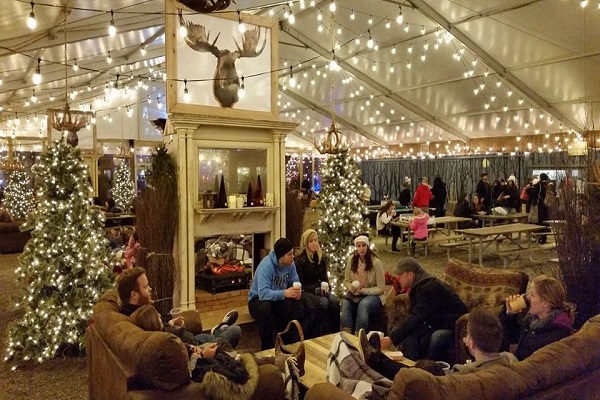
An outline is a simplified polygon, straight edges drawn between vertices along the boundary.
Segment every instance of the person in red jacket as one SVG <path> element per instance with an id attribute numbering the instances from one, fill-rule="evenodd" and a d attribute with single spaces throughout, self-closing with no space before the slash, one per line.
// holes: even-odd
<path id="1" fill-rule="evenodd" d="M 428 177 L 423 177 L 415 192 L 415 194 L 413 199 L 412 206 L 420 208 L 424 213 L 429 214 L 429 205 L 432 198 L 432 194 L 428 184 Z"/>

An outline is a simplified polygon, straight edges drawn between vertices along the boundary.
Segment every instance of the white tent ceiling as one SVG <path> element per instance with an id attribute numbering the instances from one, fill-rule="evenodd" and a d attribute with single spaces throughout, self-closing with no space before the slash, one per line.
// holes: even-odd
<path id="1" fill-rule="evenodd" d="M 283 119 L 301 123 L 287 142 L 290 147 L 306 147 L 329 126 L 332 109 L 330 72 L 327 68 L 336 43 L 335 57 L 341 70 L 332 75 L 337 126 L 358 147 L 377 145 L 385 147 L 407 143 L 520 135 L 573 130 L 577 132 L 596 129 L 600 124 L 600 6 L 597 0 L 589 1 L 585 8 L 580 0 L 411 0 L 337 0 L 333 22 L 329 11 L 330 1 L 273 2 L 258 0 L 239 0 L 229 8 L 280 19 L 280 114 Z M 65 88 L 63 8 L 68 11 L 68 91 L 79 90 L 78 97 L 70 104 L 88 107 L 92 100 L 102 96 L 107 83 L 115 80 L 118 72 L 121 82 L 151 77 L 150 67 L 156 64 L 160 72 L 164 61 L 164 0 L 43 0 L 33 5 L 38 27 L 31 31 L 25 24 L 31 9 L 30 1 L 3 1 L 0 12 L 0 104 L 3 109 L 0 119 L 0 128 L 8 128 L 6 120 L 33 115 L 63 104 Z M 118 32 L 114 38 L 107 35 L 111 8 Z M 39 60 L 43 79 L 38 86 L 31 82 Z M 289 83 L 290 66 L 299 85 L 292 88 Z M 291 9 L 296 22 L 292 25 L 283 15 Z M 107 112 L 100 103 L 92 105 L 99 115 Z M 374 49 L 366 45 L 370 34 L 376 45 Z M 396 21 L 401 8 L 403 20 L 400 25 Z M 34 89 L 37 97 L 36 104 L 31 101 Z M 160 82 L 162 74 L 153 72 Z M 109 51 L 113 62 L 107 62 Z M 50 103 L 50 94 L 57 99 Z"/>

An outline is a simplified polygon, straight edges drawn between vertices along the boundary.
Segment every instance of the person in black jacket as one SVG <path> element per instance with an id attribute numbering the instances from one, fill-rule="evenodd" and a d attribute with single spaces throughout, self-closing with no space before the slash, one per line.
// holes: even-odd
<path id="1" fill-rule="evenodd" d="M 497 199 L 497 205 L 506 209 L 510 213 L 515 213 L 521 210 L 521 206 L 519 197 L 520 193 L 516 184 L 516 179 L 512 174 L 508 179 L 506 184 L 502 192 Z"/>
<path id="2" fill-rule="evenodd" d="M 479 198 L 483 199 L 483 203 L 485 207 L 486 213 L 490 212 L 492 205 L 492 192 L 491 187 L 489 181 L 489 177 L 487 173 L 481 173 L 481 179 L 477 185 L 476 192 Z"/>
<path id="3" fill-rule="evenodd" d="M 548 231 L 548 227 L 543 222 L 549 220 L 549 211 L 545 201 L 549 180 L 549 176 L 545 173 L 541 173 L 538 182 L 532 185 L 528 191 L 532 206 L 538 206 L 538 219 L 537 224 L 544 226 L 546 229 L 543 231 Z M 538 237 L 538 242 L 542 244 L 546 243 L 548 237 L 544 235 Z"/>
<path id="4" fill-rule="evenodd" d="M 301 237 L 301 253 L 294 259 L 303 292 L 301 299 L 306 313 L 303 330 L 307 339 L 339 331 L 340 327 L 340 301 L 330 290 L 327 272 L 326 258 L 321 249 L 319 244 L 317 232 L 312 229 L 307 229 Z"/>
<path id="5" fill-rule="evenodd" d="M 554 278 L 541 275 L 533 279 L 530 291 L 525 298 L 528 304 L 528 309 L 519 317 L 519 311 L 512 309 L 511 304 L 519 295 L 510 296 L 506 300 L 505 306 L 499 317 L 504 328 L 504 335 L 503 348 L 508 349 L 510 343 L 517 343 L 515 355 L 519 361 L 523 360 L 539 349 L 549 344 L 571 335 L 575 306 L 566 300 L 566 292 L 562 284 Z"/>
<path id="6" fill-rule="evenodd" d="M 463 191 L 458 198 L 458 201 L 454 209 L 454 216 L 459 217 L 467 218 L 471 218 L 472 211 L 471 206 L 469 199 L 469 195 Z M 474 220 L 469 221 L 459 222 L 457 225 L 459 229 L 477 228 L 477 224 Z"/>
<path id="7" fill-rule="evenodd" d="M 437 176 L 434 180 L 431 192 L 433 196 L 432 200 L 430 202 L 430 207 L 434 207 L 436 209 L 434 215 L 437 217 L 441 217 L 445 216 L 446 210 L 447 189 L 447 185 L 442 181 L 441 177 Z"/>
<path id="8" fill-rule="evenodd" d="M 449 361 L 447 352 L 454 347 L 454 330 L 457 319 L 467 312 L 467 308 L 457 294 L 446 284 L 440 280 L 428 274 L 414 258 L 405 258 L 400 260 L 392 272 L 399 279 L 402 289 L 409 289 L 410 311 L 408 316 L 401 326 L 392 328 L 389 337 L 381 338 L 381 348 L 386 351 L 392 343 L 397 346 L 402 344 L 404 354 L 408 359 L 416 360 L 424 358 Z"/>
<path id="9" fill-rule="evenodd" d="M 398 200 L 401 206 L 408 207 L 410 206 L 410 204 L 412 197 L 408 181 L 405 181 L 402 186 L 403 188 L 399 195 Z"/>

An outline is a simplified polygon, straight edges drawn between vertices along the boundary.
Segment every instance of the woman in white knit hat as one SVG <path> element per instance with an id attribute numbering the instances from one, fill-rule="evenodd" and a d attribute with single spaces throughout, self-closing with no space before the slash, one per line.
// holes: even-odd
<path id="1" fill-rule="evenodd" d="M 385 301 L 384 292 L 385 279 L 382 261 L 371 250 L 368 237 L 363 235 L 355 238 L 354 242 L 356 251 L 348 258 L 345 273 L 344 285 L 348 291 L 342 302 L 341 323 L 342 330 L 352 334 L 362 329 L 367 329 L 370 314 L 379 312 Z"/>

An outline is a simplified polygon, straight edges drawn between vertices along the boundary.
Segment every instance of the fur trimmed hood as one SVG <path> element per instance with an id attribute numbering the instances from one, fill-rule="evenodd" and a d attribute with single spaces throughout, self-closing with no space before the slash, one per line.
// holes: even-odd
<path id="1" fill-rule="evenodd" d="M 250 376 L 245 384 L 237 384 L 224 376 L 214 372 L 207 372 L 200 384 L 201 388 L 207 399 L 216 400 L 227 400 L 234 399 L 247 400 L 251 398 L 255 391 L 258 384 L 259 374 L 258 367 L 252 354 L 241 354 L 241 360 Z"/>

